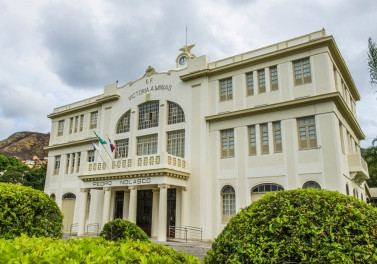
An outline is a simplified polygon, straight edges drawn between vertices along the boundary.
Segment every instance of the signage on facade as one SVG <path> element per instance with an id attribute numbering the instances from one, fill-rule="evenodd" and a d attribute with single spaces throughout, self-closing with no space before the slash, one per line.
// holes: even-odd
<path id="1" fill-rule="evenodd" d="M 140 89 L 132 93 L 128 98 L 130 101 L 140 95 L 153 92 L 166 91 L 171 91 L 173 86 L 170 84 L 154 84 L 153 82 L 153 78 L 150 78 L 146 79 L 146 85 L 148 85 L 147 87 Z"/>
<path id="2" fill-rule="evenodd" d="M 89 182 L 85 182 L 85 187 L 95 187 L 93 188 L 100 187 L 112 187 L 123 186 L 142 185 L 153 184 L 157 184 L 157 181 L 153 180 L 149 177 L 145 177 L 147 178 L 137 178 L 127 179 L 111 180 L 97 181 Z"/>

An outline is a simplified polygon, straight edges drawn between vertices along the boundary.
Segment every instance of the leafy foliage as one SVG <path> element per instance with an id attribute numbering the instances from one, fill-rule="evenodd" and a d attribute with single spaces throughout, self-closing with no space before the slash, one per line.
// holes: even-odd
<path id="1" fill-rule="evenodd" d="M 370 178 L 367 182 L 370 188 L 371 187 L 377 187 L 377 146 L 372 146 L 370 147 L 365 149 L 361 149 L 361 152 L 362 156 L 364 159 L 368 164 L 368 169 Z"/>
<path id="2" fill-rule="evenodd" d="M 372 85 L 376 85 L 377 83 L 377 47 L 376 43 L 371 39 L 373 38 L 369 38 L 368 41 L 368 66 L 370 74 L 370 82 Z"/>
<path id="3" fill-rule="evenodd" d="M 232 218 L 221 234 L 217 237 L 205 259 L 205 263 L 338 263 L 377 263 L 377 209 L 355 198 L 335 192 L 325 190 L 303 189 L 278 192 L 267 194 L 258 201 L 240 211 L 236 216 Z"/>
<path id="4" fill-rule="evenodd" d="M 0 183 L 0 237 L 11 238 L 26 234 L 30 236 L 62 237 L 62 223 L 63 217 L 55 201 L 46 194 L 44 192 L 16 184 Z"/>
<path id="5" fill-rule="evenodd" d="M 0 239 L 0 263 L 102 263 L 169 263 L 173 264 L 178 263 L 200 263 L 197 258 L 174 250 L 174 249 L 148 242 L 134 241 L 128 240 L 121 243 L 112 241 L 107 241 L 101 238 L 89 238 L 64 240 L 47 238 L 31 238 L 24 236 L 12 240 Z"/>
<path id="6" fill-rule="evenodd" d="M 107 240 L 117 241 L 118 240 L 127 239 L 145 241 L 149 241 L 149 239 L 145 232 L 138 226 L 135 224 L 129 221 L 121 219 L 118 218 L 105 224 L 100 234 L 100 236 L 101 236 Z"/>
<path id="7" fill-rule="evenodd" d="M 46 173 L 46 164 L 42 164 L 41 168 L 30 168 L 26 165 L 16 158 L 0 155 L 0 171 L 4 171 L 2 175 L 0 175 L 0 182 L 16 183 L 27 186 L 30 186 L 38 190 L 43 190 L 45 181 Z"/>

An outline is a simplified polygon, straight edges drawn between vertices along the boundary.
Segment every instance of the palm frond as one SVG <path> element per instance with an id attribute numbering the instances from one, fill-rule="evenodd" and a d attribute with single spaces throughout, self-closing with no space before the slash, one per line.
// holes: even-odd
<path id="1" fill-rule="evenodd" d="M 373 41 L 371 37 L 368 40 L 368 66 L 370 74 L 370 78 L 371 78 L 370 82 L 372 85 L 376 85 L 377 83 L 377 46 L 375 42 Z"/>

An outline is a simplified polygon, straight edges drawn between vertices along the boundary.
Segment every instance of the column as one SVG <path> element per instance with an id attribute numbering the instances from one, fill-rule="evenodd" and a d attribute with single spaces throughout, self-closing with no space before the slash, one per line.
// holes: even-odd
<path id="1" fill-rule="evenodd" d="M 184 227 L 186 226 L 188 221 L 187 216 L 187 211 L 188 207 L 187 202 L 187 188 L 183 187 L 181 190 L 181 226 Z"/>
<path id="2" fill-rule="evenodd" d="M 102 227 L 108 222 L 109 222 L 110 217 L 110 213 L 111 189 L 107 187 L 108 188 L 103 188 L 104 192 L 104 197 L 103 212 L 102 223 Z"/>
<path id="3" fill-rule="evenodd" d="M 123 212 L 123 219 L 128 220 L 129 218 L 129 206 L 130 198 L 130 194 L 129 190 L 124 190 L 124 195 Z"/>
<path id="4" fill-rule="evenodd" d="M 158 225 L 158 230 L 157 241 L 166 241 L 167 233 L 167 190 L 169 186 L 165 184 L 160 184 L 162 185 L 159 185 L 160 190 L 159 201 Z"/>
<path id="5" fill-rule="evenodd" d="M 176 213 L 175 226 L 180 227 L 182 227 L 181 222 L 181 198 L 182 188 L 180 187 L 179 186 L 176 190 Z"/>
<path id="6" fill-rule="evenodd" d="M 78 232 L 78 236 L 84 235 L 85 233 L 86 212 L 87 207 L 88 193 L 88 189 L 80 189 L 80 198 L 79 217 L 79 223 Z"/>
<path id="7" fill-rule="evenodd" d="M 135 186 L 129 186 L 130 192 L 129 209 L 129 213 L 128 218 L 129 216 L 129 221 L 136 224 L 137 205 L 137 187 Z"/>
<path id="8" fill-rule="evenodd" d="M 153 189 L 152 192 L 153 192 L 152 209 L 152 224 L 151 233 L 151 237 L 157 237 L 158 223 L 159 202 L 159 189 Z"/>

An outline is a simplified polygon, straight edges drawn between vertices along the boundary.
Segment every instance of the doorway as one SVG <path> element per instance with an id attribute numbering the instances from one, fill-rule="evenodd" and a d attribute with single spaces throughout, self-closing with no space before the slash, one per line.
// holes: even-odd
<path id="1" fill-rule="evenodd" d="M 69 232 L 73 223 L 74 213 L 76 197 L 75 194 L 71 193 L 67 193 L 63 195 L 62 200 L 62 212 L 64 217 L 63 220 L 63 229 L 65 232 Z"/>
<path id="2" fill-rule="evenodd" d="M 137 219 L 136 224 L 149 236 L 151 236 L 152 210 L 152 203 L 153 195 L 152 190 L 138 190 L 137 193 Z"/>
<path id="3" fill-rule="evenodd" d="M 116 191 L 115 196 L 115 202 L 114 215 L 114 219 L 121 218 L 121 219 L 123 218 L 123 214 L 124 196 L 124 191 Z"/>
<path id="4" fill-rule="evenodd" d="M 168 189 L 167 198 L 167 237 L 169 234 L 169 226 L 176 226 L 176 189 Z M 170 237 L 175 237 L 175 234 L 170 233 Z"/>

